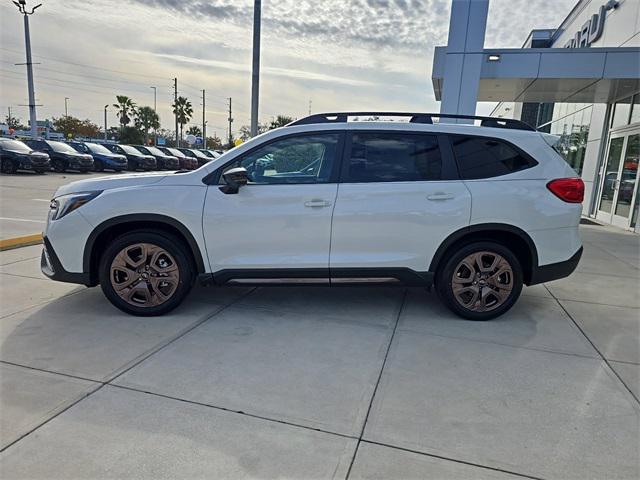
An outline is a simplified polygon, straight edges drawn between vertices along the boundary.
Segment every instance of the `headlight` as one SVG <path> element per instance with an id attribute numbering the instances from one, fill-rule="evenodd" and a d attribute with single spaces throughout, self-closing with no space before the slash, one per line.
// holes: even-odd
<path id="1" fill-rule="evenodd" d="M 59 219 L 97 197 L 102 191 L 94 191 L 92 192 L 85 192 L 63 195 L 52 200 L 50 206 L 51 214 L 50 219 L 55 220 Z"/>

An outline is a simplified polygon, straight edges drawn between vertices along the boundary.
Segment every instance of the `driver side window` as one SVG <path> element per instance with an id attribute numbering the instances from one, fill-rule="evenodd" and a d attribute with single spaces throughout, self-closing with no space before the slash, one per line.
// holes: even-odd
<path id="1" fill-rule="evenodd" d="M 243 156 L 238 160 L 225 167 L 225 171 L 231 168 L 243 167 L 247 170 L 250 184 L 284 184 L 329 183 L 338 152 L 340 133 L 330 133 L 289 137 L 269 144 L 259 148 Z"/>

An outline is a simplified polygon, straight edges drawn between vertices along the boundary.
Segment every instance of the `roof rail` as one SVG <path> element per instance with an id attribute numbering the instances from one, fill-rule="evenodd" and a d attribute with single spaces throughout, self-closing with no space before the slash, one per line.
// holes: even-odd
<path id="1" fill-rule="evenodd" d="M 409 117 L 409 123 L 433 124 L 433 118 L 452 118 L 459 119 L 476 120 L 480 121 L 480 126 L 496 128 L 501 128 L 534 131 L 536 130 L 528 124 L 519 120 L 482 116 L 415 112 L 334 112 L 330 113 L 320 113 L 301 118 L 290 123 L 286 126 L 334 123 L 347 123 L 350 117 L 375 117 L 394 117 Z"/>

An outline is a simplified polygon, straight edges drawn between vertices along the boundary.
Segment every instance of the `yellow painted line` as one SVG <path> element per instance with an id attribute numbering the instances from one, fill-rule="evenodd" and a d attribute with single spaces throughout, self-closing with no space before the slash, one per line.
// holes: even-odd
<path id="1" fill-rule="evenodd" d="M 30 235 L 5 239 L 0 240 L 0 251 L 2 251 L 31 245 L 42 244 L 42 234 L 34 234 Z"/>

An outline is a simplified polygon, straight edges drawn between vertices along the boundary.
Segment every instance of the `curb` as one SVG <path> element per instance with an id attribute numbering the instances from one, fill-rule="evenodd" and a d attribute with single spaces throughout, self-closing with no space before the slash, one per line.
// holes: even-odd
<path id="1" fill-rule="evenodd" d="M 33 234 L 30 235 L 5 239 L 0 240 L 0 251 L 3 251 L 23 247 L 40 244 L 44 243 L 43 242 L 41 234 Z"/>

